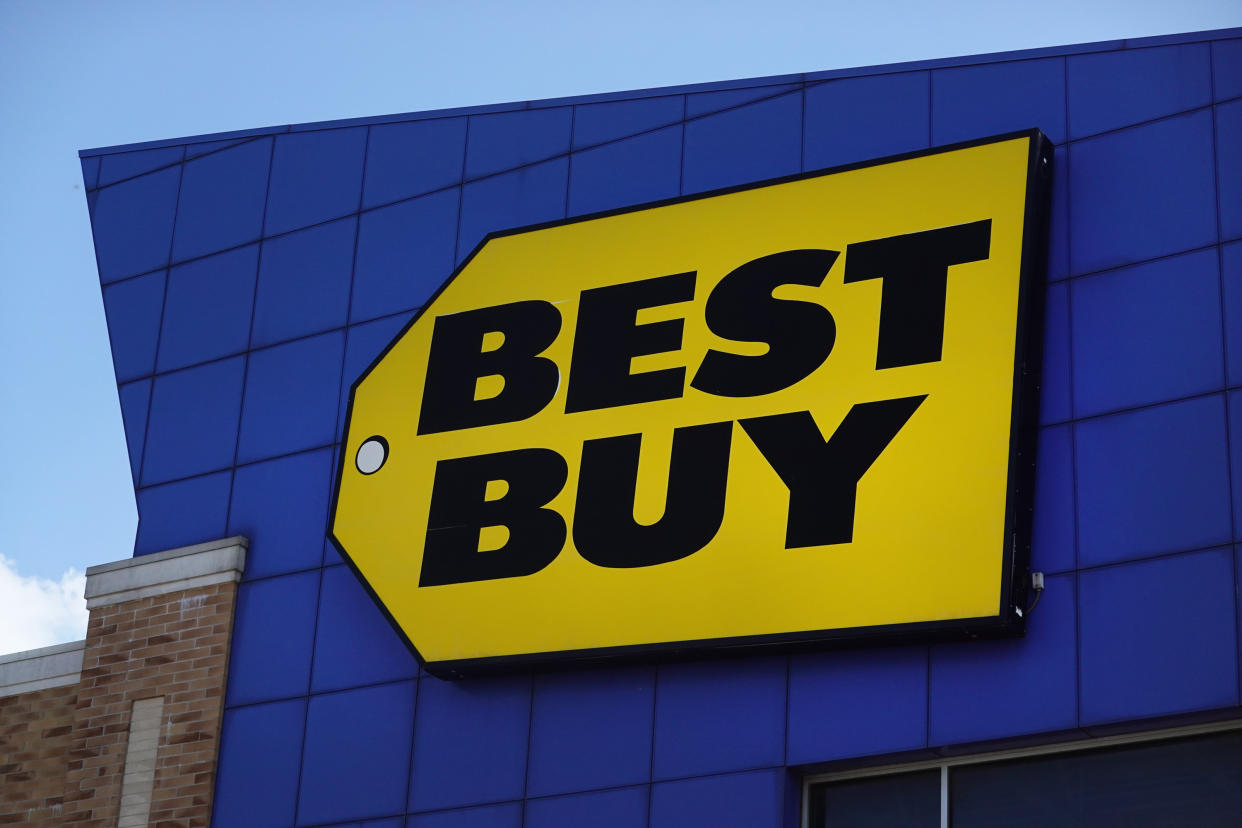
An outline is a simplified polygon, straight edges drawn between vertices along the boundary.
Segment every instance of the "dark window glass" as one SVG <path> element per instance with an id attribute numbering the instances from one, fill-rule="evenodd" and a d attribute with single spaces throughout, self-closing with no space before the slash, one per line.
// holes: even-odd
<path id="1" fill-rule="evenodd" d="M 811 789 L 809 825 L 813 828 L 918 828 L 938 828 L 940 821 L 940 769 L 864 778 L 818 785 Z"/>
<path id="2" fill-rule="evenodd" d="M 1181 826 L 1237 826 L 1242 824 L 1242 730 L 1216 735 L 951 768 L 950 773 L 951 824 L 956 828 L 983 826 L 1056 826 L 1060 828 L 1123 826 L 1130 828 Z"/>

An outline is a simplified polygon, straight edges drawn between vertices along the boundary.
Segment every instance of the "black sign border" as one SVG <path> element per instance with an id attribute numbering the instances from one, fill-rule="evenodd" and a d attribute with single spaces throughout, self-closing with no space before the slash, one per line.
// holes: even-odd
<path id="1" fill-rule="evenodd" d="M 848 164 L 488 233 L 350 386 L 348 406 L 338 450 L 329 510 L 328 537 L 422 669 L 440 679 L 455 679 L 556 667 L 682 660 L 699 657 L 787 654 L 817 649 L 925 643 L 940 641 L 1013 637 L 1025 634 L 1039 414 L 1050 206 L 1053 175 L 1053 144 L 1039 128 L 1031 128 Z M 1023 138 L 1029 139 L 1016 328 L 1001 593 L 997 615 L 859 627 L 641 644 L 428 662 L 382 601 L 334 531 L 339 494 L 347 461 L 345 453 L 357 388 L 489 241 L 498 238 L 861 169 Z"/>

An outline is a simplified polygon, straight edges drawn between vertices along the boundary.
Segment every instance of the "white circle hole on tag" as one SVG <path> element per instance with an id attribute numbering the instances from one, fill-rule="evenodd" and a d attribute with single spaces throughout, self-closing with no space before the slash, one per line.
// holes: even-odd
<path id="1" fill-rule="evenodd" d="M 383 466 L 387 459 L 389 451 L 389 445 L 383 437 L 376 435 L 366 439 L 359 448 L 356 455 L 356 466 L 362 474 L 367 475 L 375 473 Z"/>

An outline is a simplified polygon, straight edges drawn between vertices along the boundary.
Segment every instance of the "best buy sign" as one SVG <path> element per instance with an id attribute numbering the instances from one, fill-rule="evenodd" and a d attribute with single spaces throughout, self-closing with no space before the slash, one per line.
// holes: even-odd
<path id="1" fill-rule="evenodd" d="M 713 647 L 782 645 L 866 636 L 1020 631 L 1015 581 L 1025 568 L 1036 399 L 1042 288 L 1036 268 L 1051 150 L 1040 132 L 1030 132 L 495 235 L 484 241 L 354 386 L 332 520 L 333 538 L 431 671 L 447 677 L 512 664 Z"/>

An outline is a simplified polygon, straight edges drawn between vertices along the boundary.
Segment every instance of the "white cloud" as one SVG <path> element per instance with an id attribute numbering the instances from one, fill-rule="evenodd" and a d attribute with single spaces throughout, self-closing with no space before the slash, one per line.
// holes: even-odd
<path id="1" fill-rule="evenodd" d="M 15 561 L 0 553 L 0 655 L 78 640 L 85 637 L 88 615 L 84 598 L 85 574 L 73 568 L 68 569 L 58 580 L 21 575 Z"/>

